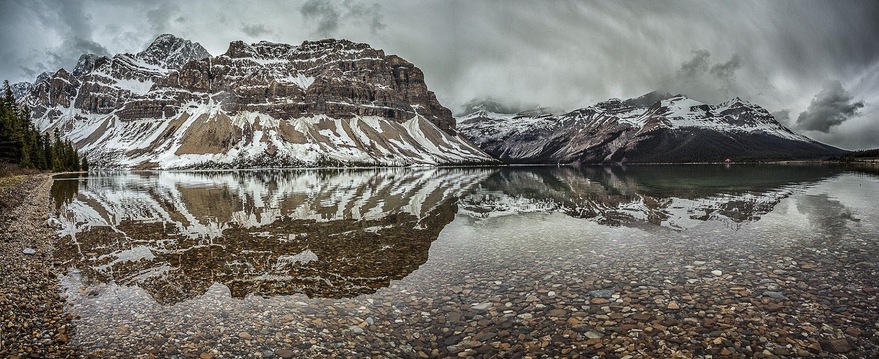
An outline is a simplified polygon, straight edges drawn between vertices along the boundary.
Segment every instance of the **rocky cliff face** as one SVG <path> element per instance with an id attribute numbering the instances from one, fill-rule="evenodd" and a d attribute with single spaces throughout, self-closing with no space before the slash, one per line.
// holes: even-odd
<path id="1" fill-rule="evenodd" d="M 845 151 L 815 141 L 791 131 L 782 125 L 764 108 L 738 98 L 716 105 L 702 103 L 681 95 L 674 96 L 661 92 L 652 92 L 640 97 L 626 100 L 613 99 L 560 115 L 539 112 L 508 114 L 479 110 L 459 117 L 460 131 L 488 153 L 508 163 L 598 163 L 721 162 L 726 159 L 741 160 L 797 159 L 839 155 Z"/>
<path id="2" fill-rule="evenodd" d="M 438 164 L 488 162 L 492 160 L 457 134 L 451 112 L 438 103 L 434 94 L 427 89 L 421 70 L 399 57 L 365 45 L 343 40 L 307 41 L 298 46 L 265 42 L 247 44 L 236 40 L 223 55 L 212 56 L 199 44 L 170 35 L 161 35 L 141 53 L 101 57 L 84 54 L 72 72 L 63 69 L 35 81 L 21 101 L 32 108 L 35 122 L 42 130 L 58 128 L 99 166 L 147 168 L 233 167 L 261 165 L 300 166 L 365 164 L 370 165 Z"/>

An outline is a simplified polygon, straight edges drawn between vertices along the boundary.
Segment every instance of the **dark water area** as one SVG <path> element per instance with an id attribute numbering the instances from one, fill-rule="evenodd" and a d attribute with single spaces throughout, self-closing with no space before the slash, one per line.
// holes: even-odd
<path id="1" fill-rule="evenodd" d="M 879 177 L 873 167 L 783 165 L 684 166 L 468 168 L 403 168 L 356 170 L 275 170 L 199 172 L 127 172 L 58 177 L 52 189 L 59 237 L 54 258 L 59 263 L 71 313 L 77 317 L 74 341 L 88 356 L 225 357 L 520 357 L 524 355 L 553 357 L 790 356 L 830 356 L 869 357 L 879 355 L 877 295 L 879 291 Z"/>

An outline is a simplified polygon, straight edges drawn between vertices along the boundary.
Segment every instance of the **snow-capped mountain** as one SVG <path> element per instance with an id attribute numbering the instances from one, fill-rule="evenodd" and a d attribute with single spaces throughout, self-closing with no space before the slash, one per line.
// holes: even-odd
<path id="1" fill-rule="evenodd" d="M 26 96 L 28 91 L 31 86 L 31 84 L 27 82 L 20 82 L 18 83 L 10 84 L 10 88 L 15 99 L 24 98 L 22 97 Z"/>
<path id="2" fill-rule="evenodd" d="M 58 129 L 99 168 L 217 168 L 272 166 L 459 164 L 495 161 L 457 134 L 451 112 L 437 102 L 435 95 L 426 88 L 421 71 L 409 62 L 366 45 L 343 40 L 307 41 L 298 46 L 265 42 L 248 44 L 236 40 L 223 55 L 211 56 L 200 44 L 169 35 L 160 35 L 143 52 L 105 57 L 83 54 L 72 72 L 64 69 L 38 79 L 19 101 L 32 108 L 35 123 L 42 131 Z"/>
<path id="3" fill-rule="evenodd" d="M 844 150 L 823 144 L 793 132 L 782 125 L 764 108 L 738 98 L 715 105 L 707 104 L 679 95 L 674 96 L 658 91 L 628 100 L 613 99 L 560 115 L 545 113 L 497 113 L 481 109 L 458 117 L 459 131 L 488 153 L 508 163 L 605 163 L 720 162 L 726 159 L 739 160 L 760 160 L 817 158 L 842 154 Z"/>
<path id="4" fill-rule="evenodd" d="M 84 282 L 136 285 L 146 289 L 159 303 L 172 304 L 201 295 L 216 282 L 229 288 L 233 297 L 303 293 L 310 296 L 339 298 L 371 293 L 407 275 L 427 261 L 430 246 L 443 228 L 455 218 L 455 200 L 494 171 L 487 169 L 392 168 L 379 170 L 331 170 L 204 172 L 136 172 L 107 176 L 91 176 L 82 180 L 56 181 L 53 189 L 59 206 L 56 217 L 59 237 L 55 256 L 65 267 L 77 270 Z"/>

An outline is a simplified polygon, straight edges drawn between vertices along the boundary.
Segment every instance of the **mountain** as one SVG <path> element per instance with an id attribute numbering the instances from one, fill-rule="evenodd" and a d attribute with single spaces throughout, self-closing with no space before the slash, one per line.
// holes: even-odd
<path id="1" fill-rule="evenodd" d="M 725 160 L 768 160 L 809 159 L 840 155 L 847 151 L 820 143 L 793 132 L 783 126 L 764 108 L 739 98 L 714 105 L 702 103 L 684 96 L 655 91 L 640 97 L 626 100 L 613 99 L 560 115 L 545 113 L 499 113 L 482 110 L 458 117 L 459 131 L 485 151 L 506 163 L 658 163 L 721 162 Z"/>
<path id="2" fill-rule="evenodd" d="M 266 42 L 250 44 L 235 40 L 223 55 L 211 56 L 200 44 L 171 35 L 160 35 L 143 52 L 105 57 L 87 54 L 82 56 L 72 71 L 63 70 L 38 78 L 19 101 L 32 108 L 35 124 L 43 131 L 58 129 L 98 168 L 235 168 L 261 166 L 436 165 L 495 162 L 488 156 L 456 133 L 455 119 L 427 88 L 422 71 L 400 57 L 348 40 L 305 41 L 299 46 Z"/>
<path id="3" fill-rule="evenodd" d="M 27 93 L 32 84 L 25 82 L 19 82 L 10 85 L 10 88 L 15 99 L 19 99 L 24 97 Z"/>

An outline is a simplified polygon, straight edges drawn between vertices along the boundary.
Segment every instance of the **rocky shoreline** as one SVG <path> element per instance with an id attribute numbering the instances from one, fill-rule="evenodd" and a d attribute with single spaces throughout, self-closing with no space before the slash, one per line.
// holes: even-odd
<path id="1" fill-rule="evenodd" d="M 46 225 L 51 204 L 50 191 L 53 181 L 49 174 L 29 176 L 20 183 L 0 191 L 0 280 L 0 310 L 3 314 L 0 323 L 0 358 L 53 358 L 76 357 L 76 351 L 70 343 L 73 328 L 71 315 L 64 313 L 65 300 L 61 293 L 53 264 L 52 250 L 53 246 L 53 231 Z"/>

